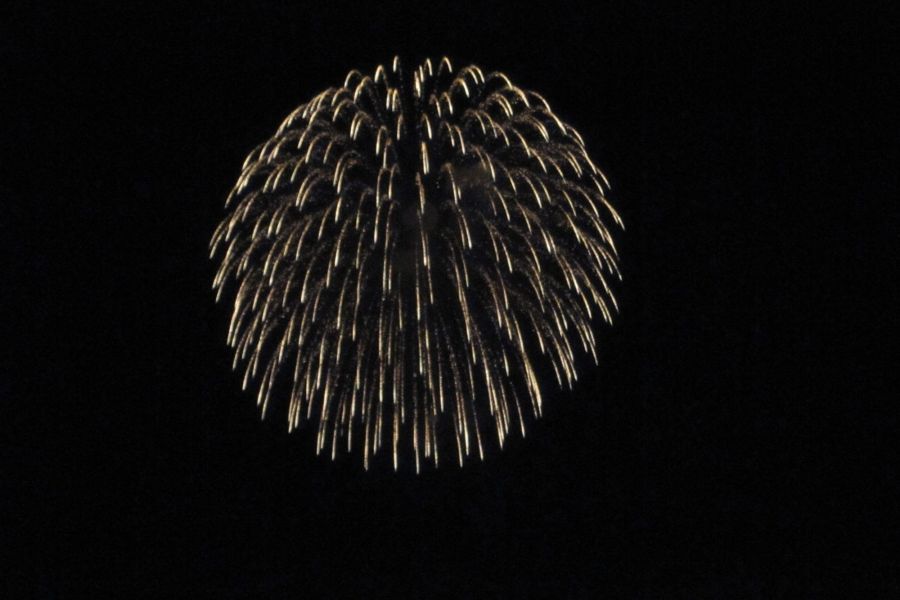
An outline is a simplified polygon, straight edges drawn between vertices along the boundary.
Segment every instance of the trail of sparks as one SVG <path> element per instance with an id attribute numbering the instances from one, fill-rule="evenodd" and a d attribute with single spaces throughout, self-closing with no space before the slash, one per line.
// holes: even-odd
<path id="1" fill-rule="evenodd" d="M 379 66 L 371 77 L 352 70 L 341 87 L 326 90 L 288 115 L 273 137 L 251 152 L 225 204 L 230 212 L 212 235 L 211 256 L 222 255 L 213 285 L 219 300 L 228 283 L 235 293 L 228 342 L 235 352 L 234 367 L 243 366 L 245 388 L 255 381 L 258 403 L 264 416 L 280 379 L 285 390 L 289 430 L 308 420 L 316 424 L 317 452 L 360 446 L 366 469 L 389 436 L 394 468 L 398 468 L 402 445 L 411 448 L 417 472 L 426 460 L 438 466 L 440 439 L 452 435 L 459 464 L 476 452 L 482 459 L 489 428 L 501 447 L 512 429 L 524 435 L 526 418 L 541 415 L 540 369 L 549 367 L 560 386 L 572 387 L 576 379 L 575 353 L 582 350 L 598 360 L 592 319 L 597 313 L 609 324 L 618 308 L 608 279 L 621 277 L 609 221 L 621 227 L 623 223 L 607 199 L 608 180 L 589 158 L 580 135 L 556 116 L 541 95 L 517 87 L 501 72 L 486 74 L 475 65 L 455 71 L 448 60 L 426 61 L 407 74 L 396 57 L 390 67 Z"/>

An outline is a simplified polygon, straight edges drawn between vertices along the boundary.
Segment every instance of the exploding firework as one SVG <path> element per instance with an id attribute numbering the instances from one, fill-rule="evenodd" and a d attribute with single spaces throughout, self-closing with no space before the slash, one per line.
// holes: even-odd
<path id="1" fill-rule="evenodd" d="M 271 401 L 284 403 L 290 431 L 306 421 L 317 427 L 317 451 L 360 448 L 366 469 L 383 444 L 390 442 L 395 470 L 401 452 L 411 451 L 418 472 L 424 460 L 438 465 L 440 450 L 454 452 L 460 465 L 493 438 L 501 447 L 513 429 L 524 435 L 527 421 L 542 415 L 541 373 L 570 389 L 576 379 L 575 356 L 582 351 L 597 360 L 593 322 L 598 315 L 610 324 L 617 307 L 608 279 L 620 277 L 610 223 L 623 224 L 606 197 L 609 182 L 588 156 L 581 135 L 555 115 L 542 95 L 516 87 L 506 75 L 470 66 L 455 71 L 447 58 L 406 71 L 396 57 L 389 68 L 379 66 L 371 76 L 352 70 L 341 87 L 326 90 L 288 115 L 272 138 L 251 151 L 225 205 L 230 211 L 211 237 L 211 256 L 222 255 L 213 286 L 218 301 L 227 287 L 235 297 L 227 341 L 234 350 L 234 368 L 243 367 L 243 384 L 256 386 L 263 417 Z"/>

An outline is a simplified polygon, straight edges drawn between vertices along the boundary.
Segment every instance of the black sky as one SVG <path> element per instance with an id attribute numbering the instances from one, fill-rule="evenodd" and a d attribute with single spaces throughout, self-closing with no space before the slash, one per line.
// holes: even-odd
<path id="1" fill-rule="evenodd" d="M 814 416 L 801 393 L 783 383 L 805 378 L 818 348 L 783 317 L 813 275 L 788 257 L 806 251 L 800 227 L 850 238 L 807 210 L 804 176 L 842 164 L 823 66 L 844 70 L 858 32 L 749 5 L 702 12 L 686 4 L 661 13 L 637 2 L 588 9 L 559 5 L 436 8 L 263 2 L 230 9 L 209 2 L 177 13 L 151 8 L 13 10 L 1 50 L 16 90 L 5 148 L 14 157 L 2 186 L 14 247 L 9 255 L 26 343 L 5 351 L 39 370 L 3 384 L 13 396 L 29 399 L 28 414 L 10 411 L 14 534 L 26 564 L 6 581 L 22 597 L 68 598 L 87 588 L 102 597 L 432 597 L 789 597 L 826 592 L 843 571 L 814 576 L 813 556 L 800 548 L 815 533 L 796 488 L 803 473 L 827 467 L 808 452 L 798 426 Z M 576 126 L 612 183 L 612 196 L 625 221 L 619 322 L 600 331 L 601 366 L 586 369 L 575 391 L 555 394 L 530 436 L 479 463 L 424 472 L 363 472 L 359 457 L 317 458 L 307 431 L 288 435 L 280 417 L 260 422 L 251 394 L 242 393 L 224 341 L 229 311 L 213 303 L 207 243 L 246 153 L 273 131 L 288 112 L 353 69 L 370 70 L 399 52 L 413 58 L 446 56 L 508 73 L 521 86 L 541 92 L 565 120 Z M 897 579 L 873 569 L 873 589 L 896 589 Z M 841 261 L 863 261 L 871 247 L 860 241 Z M 37 517 L 16 517 L 27 506 Z"/>

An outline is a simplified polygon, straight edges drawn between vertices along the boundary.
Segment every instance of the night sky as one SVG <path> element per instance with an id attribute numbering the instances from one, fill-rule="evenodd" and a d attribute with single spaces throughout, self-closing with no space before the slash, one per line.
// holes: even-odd
<path id="1" fill-rule="evenodd" d="M 815 344 L 781 321 L 810 274 L 787 256 L 804 252 L 797 230 L 810 225 L 827 237 L 837 228 L 790 218 L 809 191 L 797 176 L 840 164 L 831 108 L 812 88 L 828 79 L 812 68 L 846 57 L 810 28 L 754 5 L 700 13 L 687 5 L 661 13 L 631 2 L 587 10 L 550 4 L 486 9 L 347 5 L 262 2 L 226 9 L 209 2 L 177 14 L 158 9 L 34 9 L 12 14 L 10 33 L 0 44 L 23 118 L 9 119 L 10 175 L 1 183 L 16 248 L 5 259 L 23 283 L 2 297 L 21 304 L 22 344 L 4 349 L 4 364 L 18 359 L 39 369 L 3 384 L 13 397 L 28 398 L 29 413 L 9 411 L 13 541 L 24 564 L 5 580 L 11 597 L 67 598 L 87 589 L 99 597 L 291 598 L 336 597 L 792 597 L 823 594 L 845 576 L 839 568 L 818 576 L 801 544 L 816 530 L 800 508 L 799 479 L 826 464 L 808 452 L 796 427 L 811 414 L 805 395 L 782 383 L 808 377 Z M 460 469 L 452 461 L 416 476 L 412 469 L 364 471 L 358 454 L 316 458 L 310 429 L 288 435 L 280 412 L 261 422 L 252 392 L 242 392 L 225 343 L 229 307 L 214 304 L 207 244 L 247 152 L 270 135 L 289 111 L 357 68 L 368 73 L 398 53 L 414 59 L 443 57 L 505 72 L 520 86 L 540 92 L 582 134 L 593 158 L 610 178 L 613 199 L 628 228 L 617 240 L 624 279 L 617 292 L 622 312 L 612 328 L 597 323 L 601 364 L 586 362 L 573 392 L 545 388 L 545 417 L 506 447 Z M 885 557 L 868 578 L 875 589 L 898 589 Z M 25 506 L 36 516 L 16 517 Z"/>

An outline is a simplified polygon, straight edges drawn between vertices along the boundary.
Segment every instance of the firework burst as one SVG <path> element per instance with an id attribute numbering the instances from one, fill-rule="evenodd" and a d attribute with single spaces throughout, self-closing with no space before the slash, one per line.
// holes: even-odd
<path id="1" fill-rule="evenodd" d="M 470 66 L 455 71 L 448 60 L 426 61 L 408 73 L 396 58 L 390 67 L 379 66 L 371 76 L 352 70 L 342 86 L 326 90 L 288 115 L 272 138 L 251 151 L 225 205 L 230 210 L 211 238 L 211 256 L 222 255 L 214 283 L 218 301 L 227 287 L 235 300 L 227 341 L 234 350 L 234 368 L 242 367 L 244 387 L 255 385 L 263 415 L 276 400 L 285 404 L 289 430 L 308 420 L 317 428 L 317 451 L 361 448 L 365 468 L 383 445 L 390 443 L 395 470 L 401 453 L 410 449 L 418 471 L 426 460 L 438 465 L 448 447 L 462 466 L 466 456 L 482 456 L 489 438 L 502 445 L 512 430 L 525 434 L 526 422 L 542 413 L 541 371 L 552 372 L 558 385 L 571 387 L 576 379 L 575 355 L 582 350 L 597 360 L 593 321 L 598 316 L 610 324 L 617 307 L 608 280 L 620 277 L 610 225 L 623 223 L 606 198 L 609 182 L 588 156 L 581 135 L 555 115 L 542 96 L 515 86 L 506 75 Z"/>

